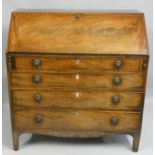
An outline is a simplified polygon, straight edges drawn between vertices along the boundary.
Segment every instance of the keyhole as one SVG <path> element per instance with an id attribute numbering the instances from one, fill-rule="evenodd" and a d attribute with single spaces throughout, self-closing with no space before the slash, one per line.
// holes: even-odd
<path id="1" fill-rule="evenodd" d="M 77 92 L 75 94 L 77 98 L 81 95 L 79 94 L 81 93 Z"/>
<path id="2" fill-rule="evenodd" d="M 78 22 L 80 19 L 80 15 L 75 15 L 75 18 Z"/>
<path id="3" fill-rule="evenodd" d="M 75 62 L 76 64 L 80 64 L 80 60 L 78 58 Z"/>
<path id="4" fill-rule="evenodd" d="M 80 115 L 77 111 L 75 114 L 76 118 L 77 117 Z"/>
<path id="5" fill-rule="evenodd" d="M 78 73 L 75 77 L 78 81 L 80 77 Z"/>

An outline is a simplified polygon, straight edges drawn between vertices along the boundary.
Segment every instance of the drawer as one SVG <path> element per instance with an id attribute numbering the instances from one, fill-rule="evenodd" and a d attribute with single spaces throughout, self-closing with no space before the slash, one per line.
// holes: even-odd
<path id="1" fill-rule="evenodd" d="M 12 97 L 13 105 L 18 106 L 30 107 L 43 108 L 49 107 L 64 108 L 71 108 L 76 109 L 74 108 L 83 109 L 111 109 L 116 110 L 114 109 L 125 110 L 136 110 L 141 109 L 143 101 L 143 93 L 129 92 L 122 92 L 114 91 L 116 92 L 104 91 L 62 91 L 50 90 L 52 91 L 27 90 L 23 91 L 19 90 L 16 90 L 12 91 Z"/>
<path id="2" fill-rule="evenodd" d="M 108 57 L 104 56 L 96 57 L 95 58 L 91 56 L 85 57 L 69 57 L 71 56 L 63 57 L 53 57 L 49 55 L 50 56 L 28 56 L 26 57 L 18 56 L 15 58 L 16 68 L 15 66 L 16 71 L 23 72 L 31 72 L 35 71 L 46 72 L 78 72 L 76 71 L 83 72 L 87 72 L 85 71 L 92 72 L 99 72 L 108 70 L 109 71 L 119 71 L 117 70 L 124 71 L 130 71 L 134 72 L 141 71 L 142 62 L 142 58 L 132 57 L 127 58 L 123 57 Z"/>
<path id="3" fill-rule="evenodd" d="M 46 110 L 48 111 L 43 110 L 39 110 L 35 111 L 31 110 L 27 111 L 28 110 L 23 110 L 21 111 L 14 111 L 14 124 L 15 128 L 17 128 L 27 130 L 93 130 L 98 131 L 96 130 L 107 131 L 126 131 L 124 132 L 131 131 L 135 131 L 139 129 L 140 127 L 141 114 L 138 112 L 111 112 L 95 111 L 69 110 Z"/>
<path id="4" fill-rule="evenodd" d="M 17 87 L 63 87 L 82 88 L 87 88 L 85 89 L 92 88 L 104 88 L 123 89 L 143 89 L 144 85 L 144 75 L 142 74 L 127 74 L 123 73 L 119 74 L 81 74 L 83 73 L 75 74 L 68 73 L 62 74 L 48 74 L 38 73 L 34 74 L 28 73 L 12 73 L 11 76 L 11 85 Z"/>

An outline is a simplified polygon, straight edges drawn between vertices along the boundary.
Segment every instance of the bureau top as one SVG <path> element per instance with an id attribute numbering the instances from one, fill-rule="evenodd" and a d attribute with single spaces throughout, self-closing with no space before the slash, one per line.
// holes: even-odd
<path id="1" fill-rule="evenodd" d="M 48 53 L 53 53 L 92 54 L 127 54 L 144 55 L 148 55 L 148 47 L 144 16 L 142 13 L 85 13 L 80 12 L 78 13 L 38 12 L 13 12 L 11 18 L 10 29 L 8 43 L 8 52 Z"/>

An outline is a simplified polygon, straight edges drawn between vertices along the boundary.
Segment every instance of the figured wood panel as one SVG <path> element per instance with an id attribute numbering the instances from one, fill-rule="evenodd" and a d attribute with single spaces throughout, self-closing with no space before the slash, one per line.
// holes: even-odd
<path id="1" fill-rule="evenodd" d="M 88 72 L 93 72 L 112 71 L 117 71 L 114 64 L 116 60 L 120 60 L 122 63 L 121 67 L 120 67 L 119 71 L 129 71 L 134 72 L 141 71 L 141 63 L 142 59 L 140 58 L 134 58 L 114 57 L 110 58 L 102 56 L 101 56 L 97 58 L 93 58 L 88 56 L 88 58 L 86 58 L 75 56 L 72 58 L 71 59 L 68 55 L 68 58 L 64 57 L 51 57 L 51 55 L 47 56 L 43 56 L 35 55 L 37 56 L 32 56 L 28 55 L 30 56 L 16 56 L 15 60 L 16 66 L 16 67 L 15 71 L 20 72 L 31 72 L 35 71 L 44 72 Z M 39 67 L 35 67 L 32 62 L 36 59 L 40 60 L 41 65 L 40 63 Z"/>
<path id="2" fill-rule="evenodd" d="M 143 93 L 130 92 L 126 92 L 110 91 L 60 91 L 52 90 L 54 91 L 40 90 L 27 90 L 23 91 L 19 90 L 13 90 L 12 92 L 12 96 L 13 106 L 17 106 L 39 108 L 65 108 L 92 109 L 102 109 L 123 110 L 138 110 L 142 108 L 143 98 Z M 115 96 L 118 96 L 120 100 L 119 102 L 114 104 L 111 99 Z M 41 101 L 38 103 L 35 99 L 36 94 L 41 96 Z"/>
<path id="3" fill-rule="evenodd" d="M 144 87 L 144 75 L 142 74 L 127 74 L 123 73 L 115 74 L 84 74 L 80 73 L 74 74 L 69 73 L 61 74 L 54 74 L 32 73 L 34 74 L 28 73 L 12 73 L 11 76 L 11 85 L 14 87 L 39 87 L 63 87 L 82 88 L 88 89 L 93 88 L 104 88 L 123 89 L 143 89 Z M 116 77 L 120 77 L 121 79 L 121 83 L 117 86 L 113 84 L 113 78 L 115 78 Z M 37 84 L 33 82 L 33 78 L 35 75 L 39 75 L 41 78 L 41 82 Z"/>
<path id="4" fill-rule="evenodd" d="M 137 54 L 148 55 L 148 50 L 147 39 L 144 20 L 144 15 L 141 13 L 66 13 L 38 12 L 13 12 L 12 14 L 10 28 L 8 47 L 8 52 L 28 52 L 32 53 L 36 52 L 43 53 L 77 53 L 100 54 Z"/>
<path id="5" fill-rule="evenodd" d="M 29 130 L 59 130 L 87 130 L 92 131 L 90 130 L 101 131 L 136 131 L 140 128 L 140 124 L 141 114 L 138 112 L 113 112 L 93 111 L 71 110 L 51 110 L 43 111 L 45 110 L 29 111 L 23 110 L 21 111 L 14 111 L 14 116 L 13 114 L 14 120 L 14 124 L 15 128 Z M 116 125 L 112 125 L 111 123 L 111 119 L 112 117 L 116 117 L 118 119 L 118 123 Z M 36 123 L 35 119 L 38 114 L 43 118 L 41 123 Z"/>

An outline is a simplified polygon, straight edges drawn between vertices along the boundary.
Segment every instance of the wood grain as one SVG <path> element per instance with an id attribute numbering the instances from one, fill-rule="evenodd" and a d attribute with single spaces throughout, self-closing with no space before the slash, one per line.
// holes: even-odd
<path id="1" fill-rule="evenodd" d="M 8 47 L 8 52 L 28 52 L 35 53 L 33 52 L 58 53 L 77 53 L 100 54 L 138 54 L 147 55 L 148 53 L 147 37 L 145 31 L 144 15 L 141 13 L 122 13 L 97 13 L 65 13 L 39 12 L 28 13 L 24 12 L 13 12 L 12 14 L 10 28 Z"/>
<path id="2" fill-rule="evenodd" d="M 140 110 L 142 107 L 143 97 L 143 93 L 130 92 L 126 92 L 110 91 L 65 91 L 59 90 L 61 91 L 52 90 L 54 91 L 40 90 L 27 90 L 23 91 L 19 90 L 13 90 L 12 93 L 13 106 L 19 106 L 32 108 L 67 108 L 76 109 L 74 108 L 81 109 L 103 109 L 120 110 Z M 112 103 L 112 98 L 113 96 L 117 96 L 120 98 L 120 102 L 116 104 Z M 36 102 L 35 97 L 38 93 L 42 98 L 40 102 Z"/>
<path id="3" fill-rule="evenodd" d="M 64 74 L 54 74 L 32 73 L 34 74 L 26 73 L 12 73 L 11 76 L 11 85 L 15 87 L 61 87 L 69 87 L 85 89 L 96 88 L 106 88 L 128 90 L 136 89 L 140 90 L 139 89 L 143 90 L 144 85 L 144 75 L 142 74 L 120 74 L 122 73 L 116 74 L 81 74 L 83 73 L 71 74 L 68 73 Z M 113 83 L 113 78 L 119 76 L 121 79 L 121 83 L 117 86 L 116 87 Z M 41 82 L 37 84 L 36 85 L 33 81 L 33 77 L 38 74 L 41 78 Z M 79 79 L 77 79 L 77 76 L 79 76 Z"/>
<path id="4" fill-rule="evenodd" d="M 138 151 L 142 122 L 148 64 L 149 58 L 147 37 L 144 17 L 143 13 L 89 13 L 83 12 L 71 13 L 37 12 L 13 12 L 11 18 L 8 43 L 7 58 L 8 81 L 13 141 L 14 150 L 18 150 L 19 140 L 19 136 L 23 133 L 33 133 L 64 137 L 100 137 L 106 134 L 129 134 L 133 136 L 133 151 Z M 117 87 L 113 82 L 113 77 L 121 77 L 121 82 Z M 34 59 L 39 59 L 42 64 L 35 68 L 32 63 Z M 120 102 L 114 105 L 112 102 L 112 96 L 119 96 Z M 37 84 L 33 82 L 33 77 L 38 74 L 42 80 Z M 117 70 L 114 66 L 116 60 L 121 60 L 122 66 Z M 41 102 L 37 103 L 34 98 L 37 93 L 42 96 Z M 39 115 L 39 122 L 36 122 L 36 115 Z"/>
<path id="5" fill-rule="evenodd" d="M 83 130 L 110 131 L 135 131 L 139 129 L 140 125 L 140 113 L 136 112 L 110 112 L 96 111 L 92 111 L 66 110 L 53 110 L 43 111 L 45 110 L 31 111 L 23 110 L 21 111 L 14 111 L 14 120 L 15 128 L 31 130 L 51 130 L 49 129 L 58 130 Z M 41 123 L 37 123 L 35 122 L 35 118 L 38 114 L 42 116 L 43 117 L 43 121 Z M 111 124 L 111 120 L 112 116 L 114 116 L 118 118 L 118 123 L 117 125 L 113 125 Z"/>
<path id="6" fill-rule="evenodd" d="M 107 57 L 103 56 L 93 57 L 86 57 L 86 58 L 78 56 L 70 57 L 66 57 L 62 55 L 61 57 L 51 57 L 51 55 L 42 56 L 42 55 L 31 56 L 31 55 L 26 56 L 18 55 L 15 60 L 16 66 L 15 70 L 12 71 L 21 72 L 36 72 L 34 71 L 43 72 L 51 72 L 55 73 L 72 72 L 94 72 L 113 71 L 117 71 L 114 64 L 116 60 L 120 60 L 122 62 L 122 66 L 120 67 L 119 71 L 136 72 L 142 71 L 141 70 L 141 61 L 143 60 L 142 58 L 138 58 L 132 57 L 133 58 L 117 57 Z M 33 62 L 35 59 L 39 59 L 41 64 L 40 65 L 39 67 L 35 67 L 33 64 Z"/>

